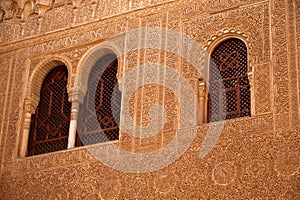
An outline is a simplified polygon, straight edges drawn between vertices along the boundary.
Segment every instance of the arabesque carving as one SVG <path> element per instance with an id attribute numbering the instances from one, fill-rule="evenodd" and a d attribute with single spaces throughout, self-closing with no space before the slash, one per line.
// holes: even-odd
<path id="1" fill-rule="evenodd" d="M 194 199 L 253 199 L 276 198 L 299 199 L 300 157 L 299 143 L 300 139 L 299 107 L 300 69 L 300 3 L 296 0 L 285 1 L 239 0 L 206 0 L 202 1 L 186 0 L 52 0 L 0 0 L 0 181 L 0 198 L 7 199 Z M 190 37 L 209 52 L 217 43 L 229 37 L 238 37 L 244 41 L 248 49 L 248 69 L 251 85 L 251 116 L 225 121 L 218 140 L 210 152 L 203 159 L 198 156 L 209 130 L 218 131 L 223 122 L 205 123 L 205 114 L 193 121 L 188 122 L 188 126 L 183 131 L 184 135 L 190 136 L 197 132 L 193 142 L 177 160 L 160 170 L 144 173 L 133 173 L 121 172 L 101 163 L 84 146 L 32 157 L 25 157 L 26 149 L 21 156 L 24 133 L 30 129 L 30 115 L 35 112 L 40 88 L 43 78 L 51 68 L 61 64 L 67 65 L 69 74 L 68 87 L 72 109 L 71 119 L 76 122 L 76 114 L 85 88 L 81 88 L 89 74 L 83 73 L 89 64 L 109 52 L 121 55 L 118 76 L 119 81 L 124 74 L 138 66 L 152 62 L 169 66 L 185 78 L 197 96 L 198 103 L 187 96 L 177 95 L 184 100 L 182 106 L 174 92 L 162 85 L 148 84 L 138 88 L 129 99 L 128 112 L 135 122 L 144 127 L 153 120 L 162 120 L 163 114 L 158 112 L 151 117 L 151 105 L 162 105 L 166 112 L 165 124 L 161 130 L 152 129 L 158 132 L 154 137 L 144 138 L 134 138 L 128 133 L 120 131 L 120 140 L 113 143 L 101 143 L 89 148 L 97 152 L 104 152 L 108 160 L 113 145 L 130 152 L 143 153 L 152 152 L 168 145 L 178 132 L 184 104 L 205 107 L 207 88 L 205 81 L 207 69 L 201 74 L 181 55 L 189 49 L 182 37 L 169 38 L 165 43 L 166 32 L 158 31 L 154 34 L 141 34 L 136 38 L 131 37 L 122 44 L 113 46 L 106 43 L 112 38 L 117 38 L 129 31 L 145 27 L 157 27 L 171 30 Z M 148 79 L 163 80 L 168 75 L 164 68 L 140 68 L 130 78 L 134 80 L 128 87 L 134 87 Z M 154 43 L 162 49 L 136 49 L 127 53 L 117 51 L 135 46 L 144 47 L 146 42 Z M 177 87 L 176 92 L 181 93 L 186 89 L 174 77 L 173 82 Z M 199 61 L 199 65 L 203 64 L 201 55 L 196 52 L 190 52 L 190 56 Z M 169 155 L 159 155 L 160 160 L 170 159 L 174 156 L 171 152 Z M 117 160 L 126 165 L 132 161 Z M 168 52 L 167 47 L 175 51 Z M 123 88 L 125 95 L 128 88 Z"/>

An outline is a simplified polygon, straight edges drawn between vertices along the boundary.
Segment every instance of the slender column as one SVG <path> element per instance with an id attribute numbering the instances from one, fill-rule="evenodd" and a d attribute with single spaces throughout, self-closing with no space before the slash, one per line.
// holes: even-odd
<path id="1" fill-rule="evenodd" d="M 79 106 L 82 99 L 82 94 L 81 92 L 77 92 L 72 95 L 69 96 L 72 96 L 71 101 L 72 101 L 71 116 L 69 131 L 68 142 L 68 149 L 70 148 L 74 148 L 75 146 L 76 140 L 76 136 L 77 124 L 78 118 Z"/>
<path id="2" fill-rule="evenodd" d="M 26 99 L 25 102 L 25 111 L 24 118 L 23 131 L 21 137 L 20 146 L 19 157 L 22 158 L 26 157 L 28 145 L 29 135 L 30 131 L 31 119 L 32 113 L 33 115 L 35 111 L 38 104 L 38 100 L 33 98 L 29 99 Z"/>
<path id="3" fill-rule="evenodd" d="M 201 107 L 199 107 L 199 82 L 198 78 L 194 78 L 194 77 L 189 79 L 189 83 L 190 83 L 193 89 L 195 94 L 195 98 L 197 99 L 193 100 L 192 104 L 190 103 L 191 105 L 188 106 L 193 106 L 193 108 L 197 108 L 196 107 L 199 109 L 194 109 L 193 118 L 195 119 L 192 125 L 194 127 L 200 126 L 199 125 L 199 116 L 201 111 Z"/>
<path id="4" fill-rule="evenodd" d="M 73 148 L 75 147 L 76 137 L 77 121 L 78 117 L 79 103 L 77 102 L 72 102 L 71 118 L 69 131 L 68 142 L 68 150 L 69 148 Z"/>
<path id="5" fill-rule="evenodd" d="M 205 80 L 199 80 L 199 86 L 198 95 L 199 101 L 198 99 L 199 105 L 199 125 L 201 125 L 205 123 L 206 121 L 207 105 L 207 99 L 206 95 L 207 97 L 206 90 L 206 85 L 204 81 Z"/>
<path id="6" fill-rule="evenodd" d="M 20 149 L 20 157 L 22 158 L 26 157 L 27 150 L 28 146 L 29 134 L 30 130 L 31 118 L 32 114 L 30 112 L 26 112 L 25 114 L 24 121 L 23 132 L 21 140 Z"/>

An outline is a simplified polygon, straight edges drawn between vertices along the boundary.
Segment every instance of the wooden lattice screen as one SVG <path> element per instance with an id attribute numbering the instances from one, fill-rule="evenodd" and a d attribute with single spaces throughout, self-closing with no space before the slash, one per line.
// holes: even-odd
<path id="1" fill-rule="evenodd" d="M 32 115 L 31 121 L 31 125 L 29 137 L 28 154 L 29 156 L 51 152 L 65 149 L 67 148 L 69 127 L 70 122 L 71 104 L 68 100 L 67 86 L 67 82 L 68 72 L 66 66 L 59 66 L 50 71 L 45 78 L 42 85 L 40 95 L 40 101 L 36 110 L 35 114 Z"/>
<path id="2" fill-rule="evenodd" d="M 88 145 L 107 141 L 116 140 L 119 138 L 119 126 L 121 99 L 121 93 L 118 88 L 117 77 L 118 61 L 116 55 L 109 54 L 98 60 L 91 70 L 88 82 L 88 90 L 84 98 L 83 104 L 80 106 L 79 113 L 76 146 Z"/>
<path id="3" fill-rule="evenodd" d="M 250 93 L 250 87 L 249 80 L 247 74 L 247 48 L 244 42 L 236 38 L 232 38 L 224 41 L 215 48 L 211 56 L 213 61 L 210 65 L 209 108 L 208 117 L 210 122 L 241 117 L 247 116 L 251 116 L 250 108 L 251 104 Z"/>

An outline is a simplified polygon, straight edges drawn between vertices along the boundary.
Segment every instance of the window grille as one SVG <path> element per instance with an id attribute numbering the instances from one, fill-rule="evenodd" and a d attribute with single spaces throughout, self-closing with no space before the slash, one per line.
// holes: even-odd
<path id="1" fill-rule="evenodd" d="M 83 102 L 80 106 L 78 118 L 78 130 L 76 146 L 88 145 L 107 141 L 116 140 L 119 138 L 119 126 L 121 99 L 121 93 L 118 88 L 117 77 L 118 61 L 116 55 L 109 54 L 98 60 L 91 70 L 88 82 L 88 89 Z"/>
<path id="2" fill-rule="evenodd" d="M 70 119 L 71 108 L 71 104 L 68 100 L 67 86 L 68 78 L 68 72 L 66 66 L 59 66 L 50 71 L 46 76 L 42 84 L 40 95 L 40 101 L 37 107 L 35 114 L 32 115 L 31 120 L 31 124 L 29 136 L 28 154 L 29 156 L 67 149 L 68 138 Z"/>
<path id="3" fill-rule="evenodd" d="M 210 65 L 209 96 L 208 117 L 211 122 L 225 119 L 229 119 L 247 116 L 251 116 L 250 108 L 251 104 L 250 99 L 250 85 L 247 73 L 247 48 L 243 41 L 236 38 L 232 38 L 222 42 L 222 43 L 215 48 L 211 56 L 213 62 Z"/>

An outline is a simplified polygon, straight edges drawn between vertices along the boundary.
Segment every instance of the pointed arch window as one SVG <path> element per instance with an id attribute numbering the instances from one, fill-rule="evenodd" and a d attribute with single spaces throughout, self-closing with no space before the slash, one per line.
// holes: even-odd
<path id="1" fill-rule="evenodd" d="M 208 121 L 212 122 L 227 119 L 237 118 L 247 116 L 251 116 L 251 112 L 250 85 L 248 77 L 248 73 L 247 48 L 245 44 L 242 40 L 235 38 L 230 38 L 220 43 L 213 51 L 211 55 L 212 62 L 210 62 L 209 89 Z"/>
<path id="2" fill-rule="evenodd" d="M 51 70 L 46 76 L 42 84 L 40 95 L 40 100 L 36 110 L 35 114 L 32 115 L 29 135 L 28 148 L 27 154 L 29 156 L 67 149 L 68 138 L 70 119 L 71 108 L 71 104 L 68 100 L 67 86 L 68 80 L 68 71 L 66 66 L 60 66 Z"/>
<path id="3" fill-rule="evenodd" d="M 116 55 L 112 54 L 108 54 L 98 60 L 91 70 L 88 81 L 88 88 L 82 104 L 80 105 L 79 109 L 77 135 L 76 142 L 76 146 L 88 145 L 108 141 L 117 140 L 119 137 L 119 127 L 121 100 L 121 93 L 118 87 L 117 77 L 118 61 Z"/>

